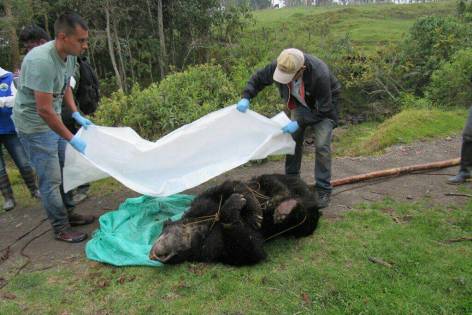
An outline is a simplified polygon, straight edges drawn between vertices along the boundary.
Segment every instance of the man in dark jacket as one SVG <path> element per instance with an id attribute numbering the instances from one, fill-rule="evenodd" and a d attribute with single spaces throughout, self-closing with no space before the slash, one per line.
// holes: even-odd
<path id="1" fill-rule="evenodd" d="M 296 143 L 295 155 L 286 155 L 285 172 L 288 175 L 300 176 L 300 171 L 303 147 L 304 133 L 307 126 L 312 126 L 315 136 L 315 181 L 321 207 L 326 207 L 329 203 L 332 187 L 330 183 L 331 179 L 331 149 L 332 131 L 337 125 L 338 119 L 337 102 L 341 87 L 338 81 L 323 61 L 313 56 L 304 53 L 298 49 L 290 48 L 284 50 L 275 61 L 255 73 L 248 82 L 243 92 L 243 98 L 238 102 L 237 109 L 243 113 L 247 110 L 251 99 L 267 86 L 275 83 L 279 89 L 280 95 L 290 109 L 292 122 L 282 129 L 285 132 L 291 133 Z"/>
<path id="2" fill-rule="evenodd" d="M 461 158 L 459 171 L 457 175 L 449 178 L 448 181 L 449 184 L 460 184 L 464 183 L 471 178 L 472 162 L 472 106 L 469 110 L 468 116 L 462 135 Z M 472 85 L 472 76 L 469 81 Z"/>

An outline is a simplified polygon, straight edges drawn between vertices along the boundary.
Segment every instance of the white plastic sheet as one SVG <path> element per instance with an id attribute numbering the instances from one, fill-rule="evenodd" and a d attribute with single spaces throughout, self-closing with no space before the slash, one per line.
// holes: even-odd
<path id="1" fill-rule="evenodd" d="M 211 113 L 190 124 L 183 126 L 155 142 L 148 141 L 140 137 L 133 129 L 126 127 L 112 127 L 92 126 L 85 130 L 79 130 L 79 135 L 87 144 L 84 156 L 67 144 L 64 172 L 64 190 L 68 191 L 82 184 L 111 176 L 129 188 L 144 195 L 157 196 L 166 196 L 184 191 L 245 163 L 251 160 L 264 158 L 269 155 L 282 154 L 294 154 L 295 143 L 290 135 L 282 133 L 281 128 L 290 121 L 283 112 L 270 119 L 249 110 L 244 114 L 237 111 L 234 105 Z"/>

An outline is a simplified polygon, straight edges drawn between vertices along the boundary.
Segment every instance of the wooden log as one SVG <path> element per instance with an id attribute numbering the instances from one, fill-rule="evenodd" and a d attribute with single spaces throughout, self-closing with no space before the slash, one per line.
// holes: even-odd
<path id="1" fill-rule="evenodd" d="M 446 240 L 445 242 L 448 243 L 452 243 L 466 241 L 472 241 L 472 237 L 461 237 L 459 238 Z"/>
<path id="2" fill-rule="evenodd" d="M 460 158 L 455 158 L 455 159 L 423 164 L 394 168 L 357 175 L 339 179 L 331 181 L 331 185 L 334 187 L 358 182 L 376 178 L 391 176 L 395 176 L 410 173 L 416 171 L 421 171 L 433 169 L 445 168 L 453 166 L 459 165 L 460 161 Z"/>
<path id="3" fill-rule="evenodd" d="M 472 197 L 472 195 L 470 194 L 454 193 L 445 193 L 446 196 L 461 196 L 468 197 Z"/>

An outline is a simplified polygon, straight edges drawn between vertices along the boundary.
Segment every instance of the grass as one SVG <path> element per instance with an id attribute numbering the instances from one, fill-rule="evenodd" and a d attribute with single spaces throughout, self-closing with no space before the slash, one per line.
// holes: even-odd
<path id="1" fill-rule="evenodd" d="M 178 266 L 159 268 L 117 268 L 80 260 L 71 265 L 40 272 L 24 273 L 13 279 L 4 290 L 9 298 L 0 300 L 0 314 L 253 314 L 339 314 L 354 313 L 377 314 L 470 314 L 472 310 L 472 263 L 472 247 L 466 242 L 447 244 L 443 240 L 472 234 L 472 202 L 462 208 L 433 207 L 426 201 L 415 203 L 398 203 L 388 199 L 382 202 L 362 205 L 341 220 L 333 221 L 322 219 L 319 229 L 312 237 L 295 240 L 280 239 L 266 245 L 270 260 L 252 267 L 234 268 L 225 266 L 187 263 Z M 375 257 L 392 264 L 392 268 L 370 262 L 368 257 Z"/>
<path id="2" fill-rule="evenodd" d="M 334 142 L 336 155 L 341 156 L 352 156 L 380 154 L 387 148 L 393 145 L 400 144 L 409 144 L 415 141 L 439 138 L 454 135 L 458 133 L 463 129 L 467 115 L 467 113 L 464 109 L 460 109 L 449 111 L 434 108 L 432 109 L 407 109 L 381 123 L 368 123 L 354 126 L 340 133 Z"/>
<path id="3" fill-rule="evenodd" d="M 270 53 L 267 61 L 277 56 L 281 49 L 292 46 L 302 49 L 307 52 L 314 53 L 319 52 L 326 40 L 338 40 L 348 35 L 355 49 L 360 53 L 371 54 L 378 50 L 379 46 L 396 43 L 402 40 L 417 18 L 430 15 L 443 15 L 452 14 L 455 9 L 455 1 L 442 1 L 432 3 L 401 5 L 388 4 L 382 5 L 303 7 L 284 8 L 276 10 L 261 10 L 254 13 L 254 25 L 248 28 L 243 41 L 248 47 L 264 45 L 268 45 Z"/>
<path id="4" fill-rule="evenodd" d="M 313 236 L 297 240 L 283 238 L 267 244 L 269 260 L 256 266 L 239 268 L 225 266 L 187 263 L 175 267 L 154 268 L 140 267 L 118 268 L 81 259 L 43 271 L 24 272 L 13 278 L 0 293 L 0 314 L 278 314 L 343 314 L 350 313 L 385 314 L 472 314 L 472 248 L 470 242 L 446 244 L 443 240 L 472 235 L 472 201 L 461 207 L 453 206 L 445 207 L 433 206 L 426 200 L 415 203 L 400 203 L 386 198 L 383 202 L 360 205 L 341 220 L 322 219 L 319 228 Z M 370 123 L 353 126 L 342 132 L 334 143 L 338 155 L 369 153 L 378 152 L 393 144 L 455 134 L 463 127 L 466 114 L 465 110 L 445 111 L 438 109 L 406 109 L 382 124 Z M 28 208 L 27 192 L 15 167 L 9 162 L 8 167 L 17 199 Z M 115 180 L 105 179 L 92 185 L 91 194 L 111 195 L 121 188 Z M 370 262 L 369 257 L 374 257 L 392 264 L 391 268 Z M 8 279 L 12 273 L 1 275 Z M 463 187 L 465 193 L 471 192 Z"/>
<path id="5" fill-rule="evenodd" d="M 297 240 L 281 239 L 267 244 L 269 260 L 256 266 L 239 268 L 225 266 L 187 263 L 173 267 L 155 268 L 139 267 L 117 268 L 92 262 L 82 259 L 44 271 L 24 272 L 12 279 L 0 293 L 0 314 L 290 314 L 337 314 L 356 313 L 379 314 L 472 314 L 472 248 L 468 242 L 445 244 L 443 240 L 472 235 L 472 201 L 463 207 L 430 205 L 428 200 L 415 203 L 400 203 L 387 199 L 382 202 L 360 205 L 341 220 L 322 219 L 314 236 Z M 462 129 L 466 115 L 465 110 L 445 111 L 438 109 L 407 109 L 383 123 L 368 123 L 347 128 L 334 143 L 338 154 L 364 154 L 378 152 L 393 144 L 451 135 Z M 106 179 L 92 185 L 92 194 L 111 195 L 121 188 L 115 180 Z M 14 166 L 10 162 L 8 166 L 15 192 L 22 204 L 27 192 Z M 369 257 L 375 257 L 392 264 L 392 268 L 370 262 Z"/>

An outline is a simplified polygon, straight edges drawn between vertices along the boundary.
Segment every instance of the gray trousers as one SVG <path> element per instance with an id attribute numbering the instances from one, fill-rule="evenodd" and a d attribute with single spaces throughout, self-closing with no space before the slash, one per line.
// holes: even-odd
<path id="1" fill-rule="evenodd" d="M 315 166 L 314 168 L 315 186 L 319 189 L 331 192 L 332 188 L 330 181 L 331 181 L 331 150 L 332 132 L 335 124 L 331 119 L 325 118 L 312 125 L 315 138 Z M 303 154 L 303 146 L 305 130 L 305 127 L 300 127 L 292 136 L 296 144 L 294 155 L 287 155 L 285 162 L 285 173 L 288 175 L 300 176 L 301 163 Z M 297 108 L 291 111 L 291 120 L 297 120 L 302 115 L 312 115 L 311 112 L 306 109 L 299 111 Z"/>

